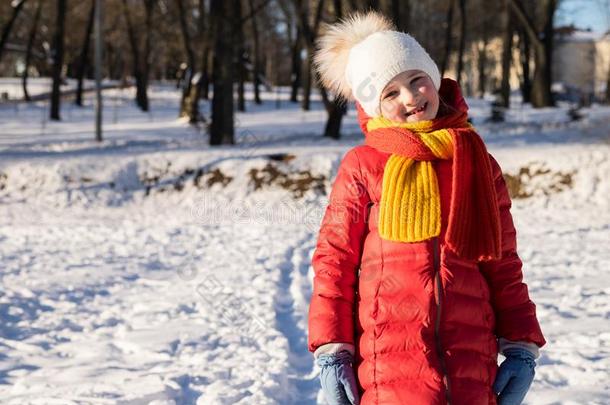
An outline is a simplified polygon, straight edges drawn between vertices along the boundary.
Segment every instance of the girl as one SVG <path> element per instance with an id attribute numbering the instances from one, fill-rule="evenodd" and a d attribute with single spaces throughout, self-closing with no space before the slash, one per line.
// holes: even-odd
<path id="1" fill-rule="evenodd" d="M 347 152 L 339 167 L 312 260 L 315 275 L 309 314 L 309 349 L 317 357 L 324 395 L 331 404 L 456 405 L 520 404 L 532 382 L 538 350 L 545 342 L 526 286 L 522 281 L 522 264 L 516 252 L 516 235 L 509 209 L 511 204 L 501 170 L 467 119 L 467 106 L 455 81 L 440 78 L 438 68 L 423 48 L 408 34 L 396 32 L 389 21 L 377 13 L 355 15 L 330 28 L 320 40 L 315 62 L 324 85 L 344 97 L 355 99 L 365 143 Z M 498 369 L 498 351 L 507 358 Z"/>

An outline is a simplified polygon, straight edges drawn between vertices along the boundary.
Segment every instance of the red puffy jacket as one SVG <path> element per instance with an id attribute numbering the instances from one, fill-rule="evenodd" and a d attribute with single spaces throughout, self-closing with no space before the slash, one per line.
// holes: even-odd
<path id="1" fill-rule="evenodd" d="M 363 144 L 351 149 L 341 162 L 322 224 L 312 262 L 315 274 L 309 313 L 309 350 L 313 352 L 322 344 L 343 342 L 356 345 L 355 366 L 362 396 L 361 405 L 416 405 L 485 405 L 496 404 L 496 398 L 491 388 L 497 371 L 498 338 L 536 343 L 541 348 L 545 343 L 527 287 L 522 281 L 522 263 L 516 252 L 516 235 L 510 211 L 511 201 L 498 163 L 491 157 L 501 217 L 503 258 L 496 261 L 479 263 L 462 259 L 446 248 L 444 242 L 452 184 L 452 161 L 436 160 L 435 165 L 441 196 L 442 227 L 440 237 L 417 243 L 401 243 L 381 239 L 377 228 L 384 167 L 390 155 Z"/>

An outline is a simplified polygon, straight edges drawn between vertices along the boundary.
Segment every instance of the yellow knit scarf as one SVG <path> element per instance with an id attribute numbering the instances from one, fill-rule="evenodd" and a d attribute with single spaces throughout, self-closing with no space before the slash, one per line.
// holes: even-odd
<path id="1" fill-rule="evenodd" d="M 400 242 L 416 242 L 425 240 L 439 235 L 441 227 L 441 213 L 439 187 L 437 178 L 432 161 L 419 161 L 392 153 L 385 166 L 383 180 L 378 228 L 380 236 L 385 239 Z M 452 137 L 447 129 L 432 130 L 432 121 L 422 121 L 415 123 L 399 123 L 391 121 L 383 117 L 377 117 L 370 120 L 367 124 L 368 131 L 388 127 L 406 128 L 419 136 L 422 141 L 438 159 L 451 159 L 453 155 L 453 144 Z"/>

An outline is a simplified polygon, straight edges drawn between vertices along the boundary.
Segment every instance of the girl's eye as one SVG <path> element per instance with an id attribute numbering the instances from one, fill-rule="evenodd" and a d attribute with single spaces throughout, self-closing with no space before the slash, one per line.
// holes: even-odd
<path id="1" fill-rule="evenodd" d="M 424 77 L 418 76 L 420 77 L 417 77 L 411 80 L 411 83 L 414 83 L 418 81 Z"/>
<path id="2" fill-rule="evenodd" d="M 397 91 L 391 91 L 385 94 L 384 99 L 390 98 L 395 96 L 397 93 Z"/>

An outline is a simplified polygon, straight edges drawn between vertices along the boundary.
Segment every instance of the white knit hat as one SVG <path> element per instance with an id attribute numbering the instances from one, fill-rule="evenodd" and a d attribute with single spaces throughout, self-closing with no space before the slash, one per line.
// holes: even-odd
<path id="1" fill-rule="evenodd" d="M 329 27 L 328 31 L 318 40 L 318 50 L 314 60 L 324 86 L 336 91 L 342 96 L 348 99 L 352 98 L 359 102 L 366 113 L 372 117 L 380 115 L 380 97 L 385 86 L 397 75 L 405 71 L 415 69 L 420 70 L 429 75 L 437 90 L 440 88 L 441 78 L 438 67 L 420 44 L 410 35 L 396 31 L 390 21 L 374 11 L 366 14 L 354 14 L 338 24 Z"/>

